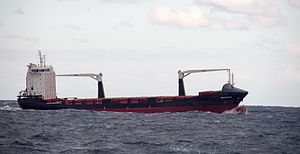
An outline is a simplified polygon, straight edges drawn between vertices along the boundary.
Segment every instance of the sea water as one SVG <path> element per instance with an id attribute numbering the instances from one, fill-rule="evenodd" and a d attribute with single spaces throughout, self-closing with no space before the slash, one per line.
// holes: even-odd
<path id="1" fill-rule="evenodd" d="M 284 107 L 250 106 L 246 106 L 248 111 L 246 115 L 229 113 L 223 114 L 199 112 L 167 113 L 157 113 L 153 114 L 133 113 L 101 112 L 82 110 L 22 110 L 18 105 L 16 101 L 0 101 L 0 153 L 80 153 L 126 153 L 130 154 L 135 153 L 140 154 L 147 153 L 151 154 L 162 153 L 242 153 L 300 153 L 300 108 Z"/>

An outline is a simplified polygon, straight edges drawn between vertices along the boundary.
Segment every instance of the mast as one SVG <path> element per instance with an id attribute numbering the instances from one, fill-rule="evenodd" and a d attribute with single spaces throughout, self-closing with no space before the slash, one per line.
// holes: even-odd
<path id="1" fill-rule="evenodd" d="M 39 49 L 38 52 L 39 56 L 38 54 L 39 58 L 39 66 L 42 67 L 43 65 L 42 66 L 43 62 L 43 59 L 41 53 L 41 51 Z"/>
<path id="2" fill-rule="evenodd" d="M 232 72 L 231 77 L 231 84 L 234 85 L 234 74 Z"/>
<path id="3" fill-rule="evenodd" d="M 46 55 L 43 55 L 43 66 L 46 67 Z"/>
<path id="4" fill-rule="evenodd" d="M 39 66 L 38 64 L 38 66 L 42 67 L 46 67 L 46 62 L 45 64 L 46 59 L 46 55 L 42 55 L 40 50 L 38 50 Z"/>

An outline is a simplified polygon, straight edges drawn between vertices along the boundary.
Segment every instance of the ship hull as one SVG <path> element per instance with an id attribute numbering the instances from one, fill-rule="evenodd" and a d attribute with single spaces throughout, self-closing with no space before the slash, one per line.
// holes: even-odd
<path id="1" fill-rule="evenodd" d="M 208 93 L 204 95 L 200 96 L 170 96 L 148 97 L 142 97 L 120 98 L 106 98 L 84 99 L 61 99 L 59 98 L 47 100 L 42 99 L 42 97 L 37 97 L 33 96 L 29 97 L 18 97 L 18 103 L 22 109 L 52 110 L 61 109 L 79 109 L 99 111 L 127 112 L 153 113 L 166 112 L 175 112 L 198 111 L 211 112 L 222 113 L 225 111 L 230 110 L 238 106 L 239 104 L 248 93 L 239 93 L 217 92 L 212 93 Z"/>
<path id="2" fill-rule="evenodd" d="M 238 104 L 232 104 L 230 105 L 221 105 L 207 106 L 209 105 L 203 106 L 191 106 L 169 107 L 164 107 L 140 108 L 124 108 L 106 109 L 96 109 L 96 111 L 104 111 L 121 112 L 128 112 L 147 113 L 152 113 L 171 112 L 179 112 L 196 111 L 209 112 L 222 113 L 225 111 L 230 110 L 238 106 Z"/>

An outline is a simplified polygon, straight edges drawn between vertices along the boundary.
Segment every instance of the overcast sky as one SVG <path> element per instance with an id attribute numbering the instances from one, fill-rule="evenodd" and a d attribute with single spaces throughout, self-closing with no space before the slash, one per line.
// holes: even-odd
<path id="1" fill-rule="evenodd" d="M 235 86 L 250 91 L 242 104 L 247 105 L 300 106 L 300 0 L 294 0 L 133 0 L 1 0 L 0 5 L 0 69 L 1 73 L 0 88 L 0 99 L 15 99 L 19 91 L 25 88 L 26 65 L 32 62 L 37 63 L 37 50 L 42 50 L 47 59 L 46 63 L 54 67 L 56 74 L 71 73 L 97 73 L 102 72 L 106 96 L 111 97 L 169 95 L 178 95 L 177 70 L 212 68 L 231 68 L 235 75 Z M 58 77 L 57 82 L 57 97 L 97 97 L 97 82 L 89 78 L 78 78 Z M 227 75 L 224 71 L 214 73 L 194 74 L 185 78 L 186 93 L 190 95 L 197 95 L 198 91 L 205 90 L 219 90 L 227 81 Z"/>

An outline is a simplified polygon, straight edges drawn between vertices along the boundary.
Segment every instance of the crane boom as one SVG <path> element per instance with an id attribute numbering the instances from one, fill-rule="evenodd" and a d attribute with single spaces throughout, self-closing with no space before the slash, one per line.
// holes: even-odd
<path id="1" fill-rule="evenodd" d="M 178 71 L 179 79 L 182 79 L 187 76 L 191 74 L 192 73 L 199 73 L 208 72 L 223 71 L 228 71 L 229 75 L 229 82 L 230 80 L 230 69 L 226 68 L 227 69 L 206 69 L 190 70 L 182 71 L 180 70 Z"/>
<path id="2" fill-rule="evenodd" d="M 97 74 L 91 73 L 80 73 L 76 74 L 63 74 L 57 75 L 55 76 L 60 76 L 75 77 L 91 77 L 91 78 L 96 80 L 97 82 L 98 80 L 98 98 L 105 98 L 104 90 L 102 80 L 102 75 L 103 77 L 102 73 Z"/>
<path id="3" fill-rule="evenodd" d="M 179 70 L 178 72 L 179 84 L 179 96 L 185 96 L 185 90 L 184 85 L 183 78 L 193 73 L 199 73 L 208 72 L 223 71 L 227 71 L 228 73 L 228 83 L 233 84 L 233 74 L 231 74 L 230 69 L 226 68 L 224 69 L 205 69 L 189 70 L 183 71 Z"/>
<path id="4" fill-rule="evenodd" d="M 99 81 L 97 82 L 102 81 L 102 75 L 103 77 L 102 73 L 97 74 L 91 73 L 80 73 L 76 74 L 60 74 L 55 76 L 62 76 L 77 77 L 91 77 L 91 78 L 96 80 Z"/>

